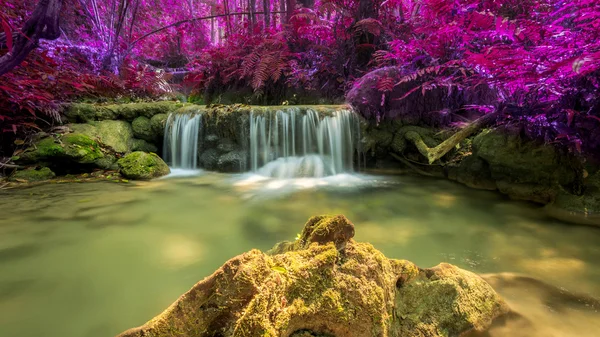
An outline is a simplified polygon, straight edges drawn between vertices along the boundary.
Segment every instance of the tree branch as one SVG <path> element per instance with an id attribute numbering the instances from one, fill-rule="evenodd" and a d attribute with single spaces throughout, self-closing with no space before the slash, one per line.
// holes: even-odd
<path id="1" fill-rule="evenodd" d="M 249 12 L 235 12 L 237 13 L 221 14 L 213 15 L 182 20 L 160 28 L 153 31 L 149 32 L 138 38 L 130 43 L 130 47 L 136 44 L 140 41 L 150 36 L 170 28 L 178 26 L 185 23 L 210 19 L 221 17 L 224 17 L 240 15 L 249 15 Z M 273 12 L 270 12 L 270 14 L 276 14 L 287 13 L 284 11 L 277 11 Z M 254 12 L 254 14 L 265 14 L 265 12 Z"/>
<path id="2" fill-rule="evenodd" d="M 18 33 L 13 42 L 13 47 L 11 51 L 0 58 L 0 76 L 8 72 L 21 63 L 33 50 L 37 48 L 40 39 L 54 40 L 60 37 L 61 33 L 59 26 L 59 17 L 62 0 L 40 0 L 37 6 L 31 16 L 26 22 L 19 35 Z"/>
<path id="3" fill-rule="evenodd" d="M 409 131 L 405 134 L 405 138 L 413 143 L 417 148 L 420 153 L 428 159 L 429 164 L 431 164 L 442 157 L 456 146 L 460 142 L 482 128 L 494 122 L 497 119 L 498 111 L 482 116 L 444 141 L 434 148 L 429 148 L 418 133 L 414 131 Z"/>

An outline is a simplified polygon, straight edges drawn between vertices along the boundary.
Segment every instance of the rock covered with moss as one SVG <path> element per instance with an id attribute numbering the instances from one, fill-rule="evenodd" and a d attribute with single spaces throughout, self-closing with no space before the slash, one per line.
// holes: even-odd
<path id="1" fill-rule="evenodd" d="M 445 263 L 430 269 L 421 269 L 409 261 L 389 259 L 369 244 L 353 241 L 354 225 L 342 215 L 333 217 L 323 216 L 310 218 L 297 241 L 279 244 L 268 254 L 253 250 L 230 260 L 212 275 L 197 284 L 161 314 L 140 327 L 126 331 L 119 337 L 164 336 L 241 336 L 247 337 L 330 336 L 336 337 L 395 336 L 457 336 L 469 330 L 482 331 L 489 327 L 493 319 L 509 311 L 506 304 L 483 279 L 476 275 Z"/>
<path id="2" fill-rule="evenodd" d="M 183 103 L 172 101 L 160 101 L 158 102 L 148 102 L 124 104 L 103 104 L 75 103 L 70 105 L 65 109 L 64 113 L 71 123 L 84 123 L 92 121 L 97 121 L 123 119 L 123 120 L 132 121 L 138 117 L 142 116 L 150 118 L 158 114 L 167 114 L 183 106 Z"/>
<path id="3" fill-rule="evenodd" d="M 51 179 L 55 177 L 55 173 L 51 169 L 47 167 L 43 167 L 38 169 L 34 168 L 27 169 L 23 170 L 19 170 L 12 174 L 9 179 L 11 181 L 17 181 L 17 182 L 21 181 L 32 182 L 43 181 Z"/>
<path id="4" fill-rule="evenodd" d="M 121 173 L 125 177 L 129 179 L 140 180 L 147 180 L 160 177 L 169 174 L 170 170 L 166 163 L 157 155 L 154 153 L 147 153 L 139 151 L 136 151 L 125 156 L 117 162 Z"/>
<path id="5" fill-rule="evenodd" d="M 20 155 L 19 162 L 26 163 L 44 163 L 50 165 L 57 165 L 60 163 L 65 163 L 92 164 L 104 157 L 101 147 L 98 143 L 86 135 L 79 133 L 66 134 L 43 137 L 32 144 L 24 153 Z"/>

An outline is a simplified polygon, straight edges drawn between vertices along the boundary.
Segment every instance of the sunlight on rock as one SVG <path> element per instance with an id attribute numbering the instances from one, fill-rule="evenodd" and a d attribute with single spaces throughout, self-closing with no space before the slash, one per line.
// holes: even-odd
<path id="1" fill-rule="evenodd" d="M 162 243 L 162 255 L 163 261 L 169 268 L 180 269 L 201 261 L 205 255 L 204 248 L 196 241 L 190 239 L 183 235 L 173 234 L 175 235 L 169 235 L 165 237 Z"/>

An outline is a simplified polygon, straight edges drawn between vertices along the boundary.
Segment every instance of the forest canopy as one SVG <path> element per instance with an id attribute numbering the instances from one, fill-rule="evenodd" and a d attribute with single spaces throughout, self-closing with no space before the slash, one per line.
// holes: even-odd
<path id="1" fill-rule="evenodd" d="M 600 135 L 591 131 L 600 127 L 600 4 L 595 0 L 498 0 L 151 0 L 0 0 L 0 94 L 0 131 L 3 141 L 52 125 L 61 120 L 61 106 L 67 102 L 83 100 L 148 100 L 172 98 L 209 104 L 224 102 L 227 95 L 241 97 L 239 103 L 280 104 L 285 101 L 326 103 L 347 100 L 366 118 L 376 123 L 415 112 L 426 113 L 433 120 L 443 123 L 445 115 L 475 116 L 495 112 L 499 115 L 498 123 L 516 127 L 528 136 L 564 146 L 574 153 L 600 151 Z M 435 100 L 435 104 L 422 104 L 425 97 Z"/>

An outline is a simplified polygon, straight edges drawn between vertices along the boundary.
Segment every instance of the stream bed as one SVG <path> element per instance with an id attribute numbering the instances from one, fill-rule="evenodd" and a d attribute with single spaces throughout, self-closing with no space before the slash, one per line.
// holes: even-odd
<path id="1" fill-rule="evenodd" d="M 514 274 L 534 278 L 555 287 L 561 293 L 600 297 L 600 228 L 571 225 L 548 218 L 538 206 L 509 200 L 493 192 L 472 190 L 448 181 L 405 176 L 340 175 L 318 179 L 271 180 L 257 176 L 178 172 L 174 176 L 150 182 L 123 184 L 108 183 L 50 184 L 0 192 L 0 337 L 111 337 L 128 328 L 142 324 L 160 312 L 198 281 L 209 275 L 228 259 L 253 248 L 267 250 L 279 241 L 294 239 L 310 216 L 325 213 L 346 215 L 356 226 L 356 240 L 369 242 L 389 257 L 411 260 L 421 267 L 430 267 L 444 261 L 481 274 L 510 273 L 494 285 L 511 305 L 524 311 L 530 328 L 515 324 L 496 328 L 490 336 L 534 336 L 528 329 L 535 331 L 535 336 L 597 336 L 600 326 L 600 314 L 592 302 L 569 303 L 526 282 L 514 281 Z"/>

